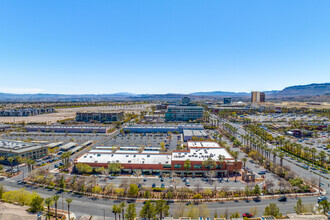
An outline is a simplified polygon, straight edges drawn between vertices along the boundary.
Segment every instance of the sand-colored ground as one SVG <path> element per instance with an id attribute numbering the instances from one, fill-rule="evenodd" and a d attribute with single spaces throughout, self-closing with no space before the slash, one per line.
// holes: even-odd
<path id="1" fill-rule="evenodd" d="M 0 220 L 34 220 L 38 217 L 37 216 L 36 214 L 32 214 L 24 210 L 28 209 L 28 207 L 26 206 L 20 206 L 7 203 L 2 203 L 1 201 L 0 206 Z"/>

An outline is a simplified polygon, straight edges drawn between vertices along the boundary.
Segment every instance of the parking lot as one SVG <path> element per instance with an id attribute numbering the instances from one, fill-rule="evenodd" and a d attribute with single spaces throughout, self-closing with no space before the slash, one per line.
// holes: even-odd
<path id="1" fill-rule="evenodd" d="M 169 149 L 167 150 L 172 150 L 176 149 L 178 142 L 181 138 L 181 134 L 169 134 L 165 133 L 155 134 L 150 133 L 142 134 L 128 133 L 130 134 L 120 134 L 110 139 L 105 139 L 102 141 L 100 141 L 99 145 L 108 146 L 149 146 L 160 147 L 162 142 L 164 142 L 166 147 Z"/>

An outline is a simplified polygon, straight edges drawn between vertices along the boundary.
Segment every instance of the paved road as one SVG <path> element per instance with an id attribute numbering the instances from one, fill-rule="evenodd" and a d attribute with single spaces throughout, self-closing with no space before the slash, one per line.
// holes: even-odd
<path id="1" fill-rule="evenodd" d="M 1 182 L 7 190 L 13 190 L 25 187 L 29 191 L 35 191 L 43 197 L 49 197 L 55 194 L 59 194 L 61 197 L 58 204 L 59 209 L 62 209 L 62 196 L 64 201 L 63 206 L 65 210 L 66 207 L 65 198 L 72 198 L 73 200 L 70 207 L 71 210 L 78 218 L 84 215 L 93 215 L 93 219 L 103 219 L 103 209 L 105 209 L 107 218 L 105 219 L 114 219 L 114 215 L 110 210 L 113 205 L 122 202 L 117 200 L 98 199 L 94 198 L 76 195 L 63 192 L 58 192 L 54 190 L 48 190 L 44 188 L 40 188 L 26 185 L 19 185 L 13 180 L 8 179 Z M 288 198 L 288 201 L 284 203 L 278 202 L 276 199 L 262 200 L 260 202 L 256 202 L 251 200 L 248 202 L 244 201 L 240 201 L 234 202 L 235 201 L 219 203 L 221 202 L 204 203 L 210 208 L 211 217 L 216 210 L 218 215 L 223 214 L 227 209 L 229 213 L 233 213 L 237 211 L 241 214 L 245 212 L 249 212 L 252 207 L 256 207 L 260 210 L 258 216 L 262 215 L 265 207 L 271 203 L 276 203 L 280 209 L 281 212 L 285 213 L 294 211 L 294 206 L 297 202 L 297 198 Z M 317 197 L 303 197 L 302 199 L 304 204 L 316 204 Z M 143 203 L 138 201 L 136 203 L 138 212 L 143 207 Z M 173 213 L 174 208 L 178 205 L 176 204 L 171 204 L 170 209 L 171 213 Z"/>
<path id="2" fill-rule="evenodd" d="M 311 172 L 311 170 L 308 170 L 296 165 L 298 162 L 294 160 L 289 157 L 285 156 L 283 162 L 283 166 L 287 166 L 291 168 L 295 173 L 303 179 L 306 180 L 310 181 L 312 179 L 316 180 L 317 182 L 320 181 L 323 189 L 327 192 L 325 193 L 330 193 L 330 182 L 328 179 L 320 177 L 320 176 L 312 172 L 315 172 L 322 175 L 323 175 L 329 178 L 330 178 L 330 174 L 323 174 L 318 170 Z M 246 135 L 246 132 L 243 127 L 242 124 L 234 123 L 221 119 L 216 115 L 212 114 L 212 117 L 218 119 L 224 123 L 228 123 L 236 128 L 237 128 L 238 138 L 242 143 L 242 141 L 241 135 Z M 274 148 L 276 146 L 269 144 L 270 147 Z M 271 153 L 270 159 L 271 158 L 273 158 Z M 254 168 L 253 170 L 259 170 L 255 168 Z M 276 160 L 279 160 L 278 156 Z M 246 166 L 250 166 L 252 165 L 248 165 Z"/>

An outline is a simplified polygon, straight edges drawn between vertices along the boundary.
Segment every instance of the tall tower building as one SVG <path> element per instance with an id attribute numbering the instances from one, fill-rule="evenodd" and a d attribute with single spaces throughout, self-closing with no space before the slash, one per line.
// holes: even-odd
<path id="1" fill-rule="evenodd" d="M 252 103 L 261 102 L 265 102 L 265 93 L 258 91 L 252 91 L 251 94 L 251 101 Z"/>

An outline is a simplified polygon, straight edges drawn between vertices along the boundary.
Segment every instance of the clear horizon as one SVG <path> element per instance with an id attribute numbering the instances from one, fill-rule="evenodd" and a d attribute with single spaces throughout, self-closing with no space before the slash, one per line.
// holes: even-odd
<path id="1" fill-rule="evenodd" d="M 157 1 L 147 0 L 138 2 L 110 1 L 103 0 L 92 2 L 86 0 L 78 1 L 7 0 L 1 2 L 0 13 L 0 92 L 5 93 L 28 94 L 44 93 L 51 94 L 107 94 L 124 92 L 142 94 L 188 93 L 218 91 L 240 92 L 280 90 L 289 86 L 330 82 L 330 23 L 330 1 L 296 1 L 273 0 L 267 1 L 210 1 L 204 2 L 191 0 L 175 1 Z"/>

